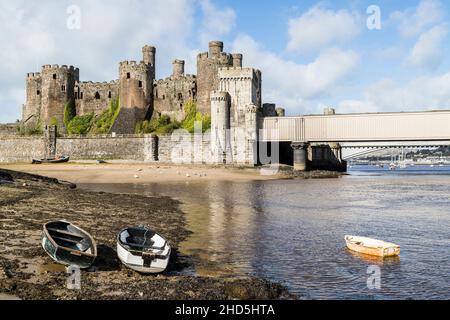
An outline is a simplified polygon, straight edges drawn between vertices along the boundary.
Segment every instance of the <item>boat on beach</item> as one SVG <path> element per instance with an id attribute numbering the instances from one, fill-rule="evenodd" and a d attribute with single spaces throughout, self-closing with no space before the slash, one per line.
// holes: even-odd
<path id="1" fill-rule="evenodd" d="M 42 241 L 42 246 L 45 251 L 54 261 L 64 265 L 78 267 L 84 269 L 89 268 L 97 257 L 97 250 L 96 243 L 90 234 L 69 222 L 63 221 L 53 221 L 45 224 L 43 228 Z"/>
<path id="2" fill-rule="evenodd" d="M 368 255 L 382 257 L 394 257 L 400 255 L 400 246 L 395 244 L 375 239 L 365 237 L 351 236 L 347 235 L 345 238 L 347 248 L 353 251 L 361 253 Z"/>
<path id="3" fill-rule="evenodd" d="M 171 248 L 167 240 L 152 230 L 143 226 L 133 227 L 124 229 L 118 234 L 117 241 L 117 253 L 118 257 L 125 266 L 138 272 L 147 274 L 154 273 L 161 273 L 167 268 L 169 261 L 171 252 Z"/>
<path id="4" fill-rule="evenodd" d="M 46 159 L 34 159 L 32 160 L 32 164 L 36 164 L 51 163 L 55 164 L 58 163 L 65 163 L 69 162 L 70 158 L 71 157 L 65 156 L 60 156 L 62 157 L 58 157 Z"/>

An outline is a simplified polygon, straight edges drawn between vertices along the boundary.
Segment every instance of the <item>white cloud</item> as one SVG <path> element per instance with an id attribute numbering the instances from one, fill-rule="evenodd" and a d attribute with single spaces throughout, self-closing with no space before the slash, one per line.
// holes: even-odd
<path id="1" fill-rule="evenodd" d="M 220 37 L 230 32 L 235 26 L 236 15 L 235 11 L 231 8 L 227 7 L 223 8 L 218 8 L 209 0 L 200 0 L 200 6 L 202 11 L 203 17 L 203 21 L 201 26 L 201 30 L 199 36 L 201 45 L 207 45 L 208 42 L 212 40 L 219 40 Z"/>
<path id="2" fill-rule="evenodd" d="M 343 101 L 339 103 L 338 108 L 339 112 L 362 112 L 385 111 L 414 111 L 450 108 L 450 72 L 436 76 L 422 76 L 405 83 L 399 83 L 391 79 L 384 79 L 379 81 L 368 87 L 365 91 L 363 100 L 353 100 Z"/>
<path id="3" fill-rule="evenodd" d="M 37 2 L 19 0 L 17 1 L 2 1 L 0 13 L 0 42 L 2 46 L 0 53 L 0 94 L 2 98 L 0 108 L 0 122 L 11 121 L 20 118 L 23 95 L 12 94 L 13 88 L 22 88 L 25 93 L 25 76 L 27 72 L 38 72 L 43 64 L 65 64 L 79 66 L 82 80 L 104 81 L 117 78 L 119 61 L 127 59 L 140 61 L 141 57 L 141 47 L 147 43 L 157 46 L 157 72 L 160 77 L 167 75 L 171 69 L 171 61 L 175 58 L 188 58 L 192 49 L 189 41 L 193 31 L 195 4 L 195 0 L 131 0 L 127 1 L 109 0 L 100 0 L 96 1 L 84 0 L 75 1 L 81 10 L 81 30 L 67 30 L 67 8 L 70 2 L 45 0 Z"/>
<path id="4" fill-rule="evenodd" d="M 253 39 L 249 35 L 242 34 L 237 37 L 233 44 L 233 52 L 244 52 L 244 65 L 256 66 L 262 71 L 263 77 L 263 93 L 265 102 L 275 102 L 280 103 L 292 114 L 298 114 L 309 109 L 310 100 L 329 95 L 337 89 L 353 71 L 358 63 L 359 57 L 354 51 L 345 51 L 338 49 L 328 49 L 324 51 L 312 62 L 308 64 L 299 64 L 295 62 L 286 60 L 279 56 L 271 52 L 265 50 Z"/>
<path id="5" fill-rule="evenodd" d="M 320 6 L 315 6 L 299 17 L 290 19 L 289 22 L 289 41 L 287 49 L 291 51 L 306 52 L 310 52 L 315 51 L 330 45 L 341 44 L 347 42 L 357 36 L 362 31 L 362 26 L 360 16 L 356 13 L 345 10 L 334 11 L 326 9 Z"/>
<path id="6" fill-rule="evenodd" d="M 412 8 L 402 11 L 396 11 L 391 16 L 391 20 L 398 23 L 398 29 L 401 35 L 405 37 L 412 37 L 420 35 L 423 31 L 432 26 L 443 21 L 445 9 L 440 0 L 422 0 L 416 8 Z"/>
<path id="7" fill-rule="evenodd" d="M 442 62 L 444 57 L 444 52 L 443 43 L 449 32 L 449 28 L 445 25 L 436 26 L 422 34 L 415 45 L 412 49 L 407 59 L 408 63 L 414 66 L 428 69 L 433 70 L 437 68 Z"/>

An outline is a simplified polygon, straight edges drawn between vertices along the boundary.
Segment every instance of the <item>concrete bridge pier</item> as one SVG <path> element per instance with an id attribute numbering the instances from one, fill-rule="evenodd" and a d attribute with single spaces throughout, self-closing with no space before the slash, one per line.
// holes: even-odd
<path id="1" fill-rule="evenodd" d="M 291 144 L 293 151 L 294 170 L 299 171 L 321 170 L 328 171 L 347 172 L 347 163 L 342 158 L 342 147 L 337 143 L 323 143 L 319 144 L 309 143 L 301 143 L 297 142 Z"/>
<path id="2" fill-rule="evenodd" d="M 322 143 L 320 144 L 312 144 L 309 149 L 308 158 L 311 163 L 310 170 L 323 170 L 328 171 L 347 172 L 347 162 L 342 159 L 342 149 L 339 143 Z"/>
<path id="3" fill-rule="evenodd" d="M 293 150 L 294 170 L 299 171 L 307 171 L 308 169 L 308 144 L 306 143 L 294 143 L 291 145 Z"/>

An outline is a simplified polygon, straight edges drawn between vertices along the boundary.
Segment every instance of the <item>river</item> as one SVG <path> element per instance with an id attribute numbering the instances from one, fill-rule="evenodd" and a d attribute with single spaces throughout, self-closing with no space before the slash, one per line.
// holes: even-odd
<path id="1" fill-rule="evenodd" d="M 407 169 L 392 171 L 376 167 L 358 166 L 350 169 L 349 175 L 338 179 L 235 182 L 199 182 L 147 184 L 85 185 L 80 186 L 93 190 L 144 194 L 153 196 L 166 195 L 179 199 L 187 216 L 188 228 L 194 233 L 181 245 L 181 253 L 204 260 L 200 268 L 183 270 L 200 274 L 218 274 L 232 276 L 250 274 L 284 284 L 293 292 L 306 299 L 450 299 L 450 167 L 411 167 Z M 372 237 L 399 244 L 402 250 L 400 258 L 383 259 L 372 258 L 348 251 L 345 246 L 344 236 L 349 234 Z M 369 287 L 367 282 L 380 272 L 380 288 Z"/>

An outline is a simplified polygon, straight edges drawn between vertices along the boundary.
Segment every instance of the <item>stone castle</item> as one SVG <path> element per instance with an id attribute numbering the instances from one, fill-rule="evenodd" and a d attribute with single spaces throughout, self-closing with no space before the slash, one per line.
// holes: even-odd
<path id="1" fill-rule="evenodd" d="M 77 115 L 92 113 L 99 116 L 114 99 L 120 98 L 120 112 L 110 132 L 125 134 L 134 133 L 137 122 L 168 114 L 173 119 L 180 120 L 184 118 L 183 106 L 189 101 L 196 101 L 198 110 L 211 115 L 211 147 L 216 163 L 253 163 L 255 158 L 255 146 L 257 139 L 259 118 L 267 116 L 284 116 L 284 110 L 272 104 L 262 104 L 261 73 L 258 69 L 242 67 L 243 55 L 223 52 L 223 42 L 213 40 L 209 45 L 209 51 L 198 55 L 197 60 L 197 75 L 185 75 L 183 60 L 173 60 L 173 73 L 167 79 L 155 80 L 156 56 L 156 47 L 144 46 L 142 51 L 143 59 L 140 63 L 133 61 L 122 61 L 119 66 L 119 79 L 104 83 L 80 82 L 80 70 L 72 66 L 44 65 L 40 73 L 28 73 L 26 83 L 26 102 L 23 108 L 22 122 L 25 126 L 34 125 L 39 121 L 45 126 L 56 120 L 60 131 L 64 131 L 64 107 L 70 101 L 74 101 Z"/>

